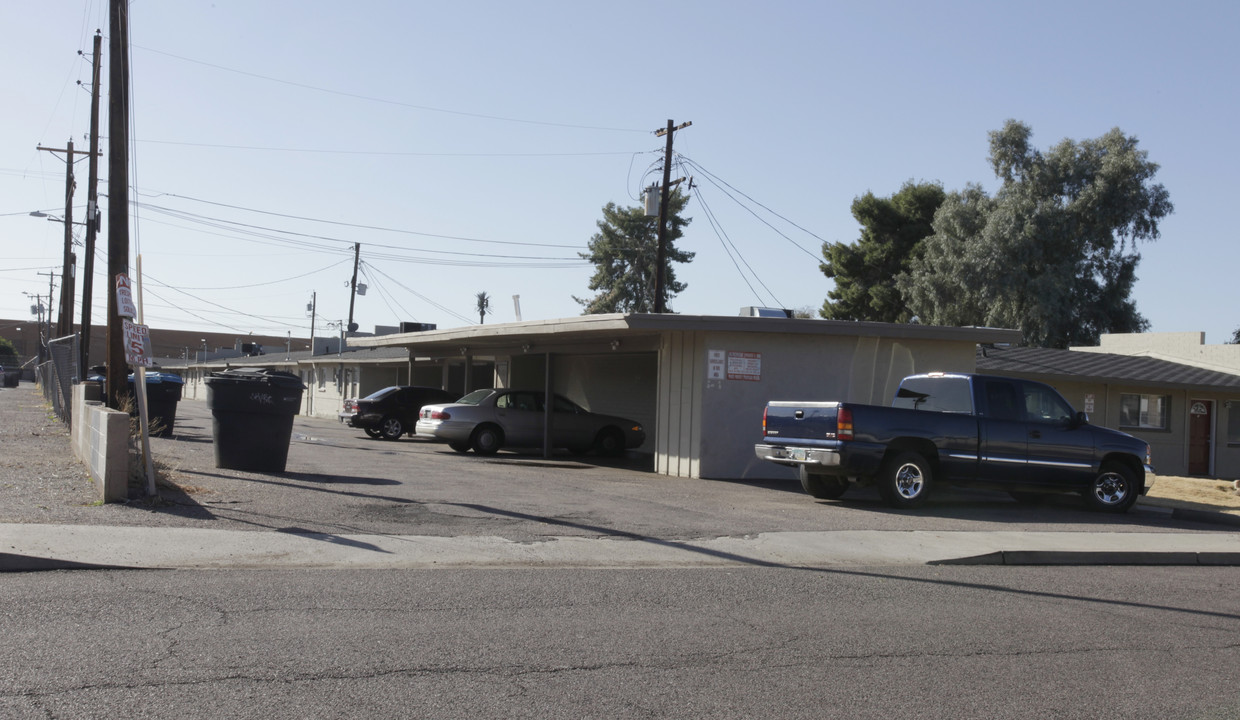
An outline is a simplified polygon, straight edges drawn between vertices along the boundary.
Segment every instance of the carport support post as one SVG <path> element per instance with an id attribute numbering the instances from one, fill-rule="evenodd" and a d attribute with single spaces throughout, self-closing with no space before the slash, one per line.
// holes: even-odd
<path id="1" fill-rule="evenodd" d="M 543 458 L 548 459 L 551 455 L 551 425 L 553 406 L 552 373 L 552 355 L 549 351 L 545 356 L 545 378 L 544 383 L 545 387 L 544 408 L 543 445 Z"/>

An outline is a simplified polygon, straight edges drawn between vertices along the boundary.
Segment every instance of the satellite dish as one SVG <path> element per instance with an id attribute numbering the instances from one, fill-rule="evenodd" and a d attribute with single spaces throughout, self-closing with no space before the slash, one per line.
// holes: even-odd
<path id="1" fill-rule="evenodd" d="M 357 331 L 359 326 L 354 322 L 350 322 L 347 327 L 348 332 L 352 333 Z"/>

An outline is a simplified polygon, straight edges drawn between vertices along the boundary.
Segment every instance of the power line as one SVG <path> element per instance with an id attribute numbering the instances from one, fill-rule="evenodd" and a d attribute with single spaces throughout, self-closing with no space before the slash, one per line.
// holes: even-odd
<path id="1" fill-rule="evenodd" d="M 302 148 L 205 143 L 158 140 L 137 140 L 141 143 L 219 149 L 320 154 L 403 157 L 474 157 L 478 158 L 570 157 L 620 156 L 629 155 L 632 151 L 534 153 L 530 152 L 491 153 L 386 151 L 342 150 L 311 148 Z"/>
<path id="2" fill-rule="evenodd" d="M 710 182 L 731 199 L 765 225 L 806 254 L 821 262 L 820 256 L 807 249 L 788 236 L 736 198 L 729 190 L 730 189 L 775 216 L 819 240 L 825 242 L 822 238 L 773 211 L 715 176 L 690 158 L 679 156 L 682 161 L 702 174 Z"/>
<path id="3" fill-rule="evenodd" d="M 457 313 L 414 290 L 387 274 L 367 264 L 368 268 L 378 274 L 427 303 L 467 324 L 477 324 L 470 318 Z"/>
<path id="4" fill-rule="evenodd" d="M 783 305 L 769 288 L 765 284 L 744 257 L 740 251 L 730 239 L 705 201 L 704 197 L 699 190 L 695 196 L 705 212 L 708 220 L 736 269 L 760 304 L 764 302 L 737 263 L 737 258 L 743 263 L 749 272 L 775 302 L 779 306 Z"/>
<path id="5" fill-rule="evenodd" d="M 146 197 L 171 197 L 221 207 L 272 216 L 345 227 L 419 236 L 439 239 L 520 246 L 562 248 L 580 250 L 584 246 L 574 245 L 491 240 L 429 233 L 401 229 L 322 219 L 263 210 L 217 202 L 170 193 L 158 193 Z"/>
<path id="6" fill-rule="evenodd" d="M 338 249 L 300 239 L 319 240 L 350 245 L 357 241 L 309 233 L 302 233 L 224 219 L 212 218 L 152 204 L 142 204 L 145 209 L 190 222 L 204 224 L 208 227 L 220 228 L 292 245 L 296 247 L 334 252 Z M 493 269 L 497 266 L 517 266 L 533 268 L 556 268 L 560 266 L 580 266 L 580 258 L 548 257 L 544 255 L 497 255 L 493 253 L 467 253 L 462 250 L 438 250 L 426 248 L 406 248 L 399 245 L 376 243 L 366 243 L 368 248 L 384 248 L 409 253 L 428 253 L 436 255 L 454 255 L 461 258 L 486 258 L 488 261 L 466 260 L 437 260 L 416 255 L 413 259 L 430 263 L 452 265 L 478 265 Z M 388 254 L 382 256 L 390 259 L 403 260 L 411 259 L 404 255 Z M 262 233 L 281 233 L 272 235 Z"/>
<path id="7" fill-rule="evenodd" d="M 437 108 L 331 89 L 272 77 L 193 59 L 137 45 L 130 45 L 132 47 L 186 62 L 267 81 L 339 96 L 436 113 L 498 121 L 554 127 L 618 132 L 647 133 L 648 131 L 635 129 L 573 124 L 525 119 Z"/>

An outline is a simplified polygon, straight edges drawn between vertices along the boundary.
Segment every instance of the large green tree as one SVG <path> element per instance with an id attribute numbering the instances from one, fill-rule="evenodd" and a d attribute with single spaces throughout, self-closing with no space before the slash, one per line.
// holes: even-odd
<path id="1" fill-rule="evenodd" d="M 15 347 L 11 341 L 5 338 L 0 338 L 0 364 L 9 365 L 13 365 L 17 363 L 18 359 L 18 355 Z"/>
<path id="2" fill-rule="evenodd" d="M 646 216 L 643 207 L 620 207 L 610 202 L 603 209 L 603 219 L 597 222 L 599 230 L 589 242 L 589 252 L 579 254 L 596 266 L 588 288 L 598 292 L 593 298 L 573 298 L 584 307 L 583 314 L 618 313 L 647 313 L 655 310 L 655 269 L 657 265 L 657 240 L 658 218 Z M 676 280 L 673 263 L 687 263 L 693 259 L 694 253 L 680 250 L 674 246 L 691 220 L 681 216 L 689 198 L 678 192 L 673 192 L 669 199 L 663 293 L 664 309 L 670 312 L 670 300 L 685 289 L 686 285 Z"/>
<path id="3" fill-rule="evenodd" d="M 862 229 L 860 239 L 854 244 L 824 242 L 822 250 L 825 261 L 819 265 L 823 273 L 836 282 L 818 314 L 825 319 L 905 323 L 911 316 L 895 283 L 896 276 L 909 270 L 911 259 L 919 255 L 920 241 L 934 233 L 931 224 L 936 211 L 946 198 L 941 184 L 907 181 L 897 193 L 888 198 L 876 197 L 871 191 L 854 199 L 850 210 Z"/>
<path id="4" fill-rule="evenodd" d="M 1079 344 L 1095 344 L 1104 332 L 1138 332 L 1149 328 L 1130 297 L 1140 256 L 1136 244 L 1159 238 L 1159 221 L 1174 210 L 1166 189 L 1153 181 L 1158 168 L 1133 138 L 1117 128 L 1094 140 L 1063 140 L 1044 154 L 1030 146 L 1031 128 L 1011 119 L 1001 130 L 990 133 L 990 162 L 1002 184 L 992 198 L 977 184 L 949 194 L 933 220 L 934 234 L 921 244 L 922 253 L 896 282 L 910 309 L 925 322 L 948 325 L 982 325 L 1020 328 L 1028 345 L 1062 348 Z"/>

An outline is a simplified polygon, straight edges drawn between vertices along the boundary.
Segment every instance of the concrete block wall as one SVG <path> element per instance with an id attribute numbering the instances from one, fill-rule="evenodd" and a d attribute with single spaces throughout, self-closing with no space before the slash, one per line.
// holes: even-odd
<path id="1" fill-rule="evenodd" d="M 85 464 L 96 488 L 99 500 L 103 502 L 121 502 L 128 498 L 130 416 L 126 413 L 108 408 L 97 400 L 87 400 L 88 385 L 78 384 L 73 387 L 73 401 L 71 439 L 76 457 Z"/>

